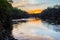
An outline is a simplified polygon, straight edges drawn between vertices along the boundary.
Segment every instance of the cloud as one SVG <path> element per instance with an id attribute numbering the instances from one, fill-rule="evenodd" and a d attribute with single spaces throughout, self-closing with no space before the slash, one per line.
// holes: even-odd
<path id="1" fill-rule="evenodd" d="M 57 4 L 60 4 L 60 1 L 58 0 L 12 0 L 15 2 L 12 4 L 15 8 L 16 7 L 23 10 L 27 10 L 38 9 L 46 9 L 47 7 L 51 7 Z"/>
<path id="2" fill-rule="evenodd" d="M 18 4 L 26 6 L 24 5 L 28 6 L 26 5 L 30 6 L 29 5 L 33 6 L 36 5 L 36 6 L 41 4 L 44 3 L 40 1 L 40 4 L 38 0 L 15 0 L 17 1 L 13 0 L 15 4 Z M 24 3 L 24 4 L 23 5 L 23 3 Z"/>
<path id="3" fill-rule="evenodd" d="M 26 0 L 24 1 L 30 4 L 37 4 L 39 2 L 36 0 Z"/>
<path id="4" fill-rule="evenodd" d="M 45 7 L 43 6 L 45 3 L 44 2 L 40 2 L 40 5 L 39 2 L 37 0 L 17 0 L 17 1 L 13 0 L 15 2 L 12 4 L 13 5 L 13 7 L 17 7 L 17 8 L 27 11 L 27 10 L 33 10 L 33 9 L 36 10 L 36 9 L 45 9 Z M 19 2 L 18 2 L 19 1 Z"/>

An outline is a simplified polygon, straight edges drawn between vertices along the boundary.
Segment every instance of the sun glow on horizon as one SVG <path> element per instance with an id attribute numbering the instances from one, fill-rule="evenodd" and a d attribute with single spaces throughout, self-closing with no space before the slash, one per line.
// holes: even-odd
<path id="1" fill-rule="evenodd" d="M 34 10 L 28 10 L 27 12 L 30 14 L 38 14 L 42 12 L 43 10 L 36 9 Z"/>
<path id="2" fill-rule="evenodd" d="M 44 10 L 40 9 L 42 10 L 38 9 L 34 9 L 36 10 L 28 10 L 27 12 L 30 14 L 38 14 L 42 12 Z"/>

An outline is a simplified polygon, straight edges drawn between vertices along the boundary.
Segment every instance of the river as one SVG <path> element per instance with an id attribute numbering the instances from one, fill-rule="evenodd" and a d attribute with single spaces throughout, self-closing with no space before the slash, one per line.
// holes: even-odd
<path id="1" fill-rule="evenodd" d="M 15 38 L 19 40 L 60 40 L 60 25 L 54 25 L 48 24 L 48 23 L 41 20 L 38 20 L 35 19 L 31 20 L 27 20 L 27 22 L 24 22 L 20 23 L 20 22 L 16 24 L 13 25 L 13 28 L 12 33 L 14 37 Z"/>

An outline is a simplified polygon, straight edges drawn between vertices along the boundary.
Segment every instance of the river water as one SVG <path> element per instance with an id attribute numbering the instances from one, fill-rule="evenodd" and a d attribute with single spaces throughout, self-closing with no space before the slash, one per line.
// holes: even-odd
<path id="1" fill-rule="evenodd" d="M 20 22 L 16 24 L 12 25 L 14 26 L 12 32 L 12 33 L 14 37 L 15 38 L 19 40 L 60 40 L 60 25 L 53 25 L 46 23 L 48 22 L 43 22 L 42 20 L 38 20 L 35 19 L 31 20 L 27 20 L 27 22 L 24 22 L 20 23 Z"/>

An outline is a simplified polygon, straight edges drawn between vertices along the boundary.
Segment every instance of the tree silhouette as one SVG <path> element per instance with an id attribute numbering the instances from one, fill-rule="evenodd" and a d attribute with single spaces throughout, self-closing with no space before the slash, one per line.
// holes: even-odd
<path id="1" fill-rule="evenodd" d="M 41 19 L 49 23 L 58 24 L 59 26 L 60 22 L 59 19 L 60 21 L 60 5 L 57 5 L 52 8 L 48 8 L 43 11 L 40 16 Z"/>
<path id="2" fill-rule="evenodd" d="M 29 18 L 30 16 L 27 12 L 20 10 L 22 9 L 13 8 L 12 11 L 12 15 L 11 13 L 12 19 L 18 19 L 25 18 Z"/>
<path id="3" fill-rule="evenodd" d="M 7 0 L 0 0 L 0 40 L 6 40 L 10 39 L 8 40 L 11 40 L 12 37 L 11 37 L 12 27 L 13 29 L 12 25 L 11 16 L 12 11 L 11 13 L 12 7 L 10 3 L 9 4 Z M 10 38 L 9 38 L 9 37 L 10 37 Z M 8 38 L 8 39 L 7 39 L 7 38 Z"/>

